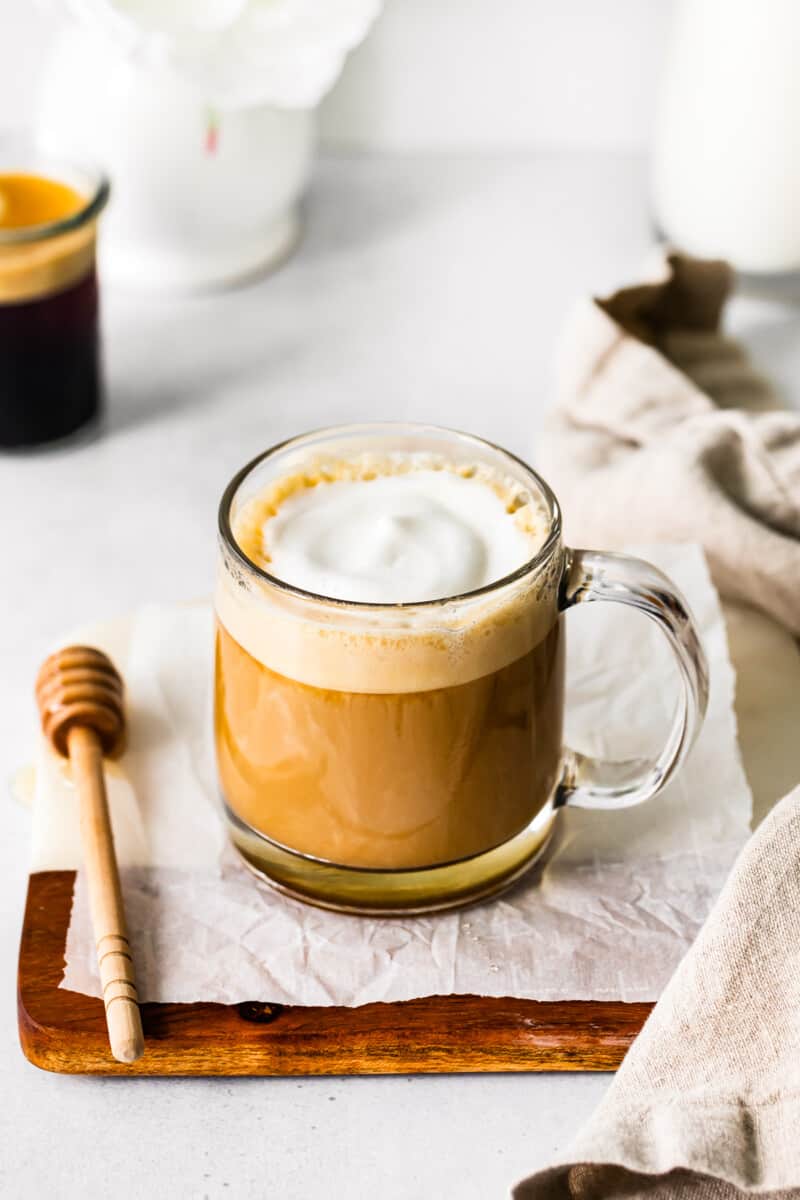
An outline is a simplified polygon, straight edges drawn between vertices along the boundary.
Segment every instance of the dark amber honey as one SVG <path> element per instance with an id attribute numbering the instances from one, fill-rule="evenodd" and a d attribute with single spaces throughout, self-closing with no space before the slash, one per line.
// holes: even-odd
<path id="1" fill-rule="evenodd" d="M 63 438 L 95 419 L 99 411 L 102 391 L 99 351 L 98 294 L 94 252 L 95 234 L 93 217 L 82 223 L 81 215 L 90 205 L 89 199 L 65 184 L 33 174 L 0 173 L 0 446 L 7 448 L 31 446 Z"/>

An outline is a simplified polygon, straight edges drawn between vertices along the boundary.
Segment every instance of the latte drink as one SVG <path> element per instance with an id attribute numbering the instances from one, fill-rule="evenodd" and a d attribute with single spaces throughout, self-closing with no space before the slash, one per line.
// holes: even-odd
<path id="1" fill-rule="evenodd" d="M 262 454 L 234 477 L 223 495 L 219 513 L 220 553 L 216 594 L 215 741 L 223 803 L 231 839 L 246 861 L 279 890 L 323 906 L 361 913 L 421 912 L 447 908 L 492 895 L 519 878 L 543 853 L 559 809 L 565 805 L 600 810 L 636 805 L 658 794 L 683 762 L 702 723 L 708 692 L 706 661 L 685 599 L 665 575 L 640 559 L 563 546 L 559 505 L 545 481 L 512 455 L 475 437 L 422 425 L 347 426 L 297 437 Z M 656 757 L 614 762 L 597 760 L 562 746 L 564 671 L 563 613 L 584 602 L 616 602 L 646 614 L 665 634 L 678 666 L 679 697 L 668 739 Z"/>
<path id="2" fill-rule="evenodd" d="M 477 453 L 471 439 L 456 448 L 426 442 L 396 445 L 390 432 L 362 442 L 356 437 L 326 446 L 298 447 L 237 487 L 230 509 L 230 546 L 223 549 L 216 601 L 217 621 L 215 727 L 220 779 L 226 807 L 237 826 L 301 856 L 342 867 L 385 872 L 416 870 L 462 862 L 498 847 L 527 827 L 553 796 L 561 770 L 564 636 L 557 608 L 558 573 L 550 562 L 540 571 L 526 569 L 548 540 L 552 520 L 546 504 L 508 456 Z"/>

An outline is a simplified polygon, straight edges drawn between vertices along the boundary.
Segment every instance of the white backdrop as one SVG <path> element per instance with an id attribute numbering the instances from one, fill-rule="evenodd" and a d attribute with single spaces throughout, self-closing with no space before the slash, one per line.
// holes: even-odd
<path id="1" fill-rule="evenodd" d="M 352 57 L 338 86 L 322 106 L 323 141 L 341 148 L 408 150 L 496 150 L 579 146 L 630 149 L 646 146 L 654 107 L 658 70 L 673 0 L 386 0 L 385 12 L 368 40 Z M 35 95 L 37 79 L 54 23 L 55 4 L 42 7 L 28 0 L 0 0 L 0 128 L 23 125 Z"/>

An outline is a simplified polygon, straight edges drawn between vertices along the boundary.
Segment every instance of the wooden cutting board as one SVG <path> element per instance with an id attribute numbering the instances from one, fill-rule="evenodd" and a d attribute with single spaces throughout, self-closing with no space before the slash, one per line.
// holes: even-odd
<path id="1" fill-rule="evenodd" d="M 115 1062 L 108 1048 L 102 1001 L 60 988 L 75 872 L 56 871 L 31 874 L 21 940 L 18 985 L 18 1015 L 21 1046 L 30 1062 L 55 1072 L 118 1075 L 264 1075 L 333 1075 L 570 1070 L 614 1071 L 651 1010 L 652 1004 L 571 1001 L 549 1002 L 469 996 L 437 996 L 399 1003 L 375 1003 L 356 1008 L 324 1007 L 290 1007 L 254 1002 L 229 1006 L 208 1003 L 144 1005 L 142 1010 L 146 1047 L 144 1056 L 131 1066 Z"/>

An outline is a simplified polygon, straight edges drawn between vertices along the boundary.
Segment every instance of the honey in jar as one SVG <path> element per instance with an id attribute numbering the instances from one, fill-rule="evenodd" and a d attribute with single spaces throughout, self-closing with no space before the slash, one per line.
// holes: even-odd
<path id="1" fill-rule="evenodd" d="M 95 252 L 97 218 L 107 199 L 107 183 L 77 171 L 42 169 L 38 160 L 12 170 L 14 160 L 0 148 L 0 448 L 33 446 L 65 437 L 97 418 L 101 404 L 102 386 L 99 347 L 98 300 Z"/>

